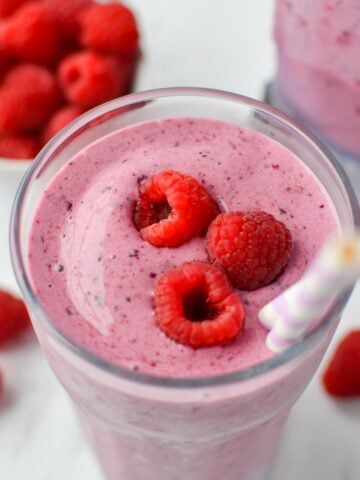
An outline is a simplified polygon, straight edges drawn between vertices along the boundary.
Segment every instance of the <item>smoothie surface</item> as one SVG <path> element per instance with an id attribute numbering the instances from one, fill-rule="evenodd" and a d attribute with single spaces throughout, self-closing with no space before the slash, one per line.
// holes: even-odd
<path id="1" fill-rule="evenodd" d="M 45 191 L 34 219 L 29 244 L 29 262 L 33 284 L 41 303 L 59 330 L 78 345 L 115 364 L 127 368 L 161 376 L 178 377 L 209 376 L 236 371 L 264 361 L 273 355 L 265 345 L 266 331 L 256 319 L 259 309 L 300 277 L 326 237 L 338 228 L 335 210 L 325 190 L 310 170 L 293 154 L 275 141 L 258 133 L 232 124 L 204 119 L 168 119 L 138 124 L 113 133 L 90 145 L 69 161 L 59 172 Z M 246 313 L 245 328 L 234 342 L 225 346 L 194 349 L 176 343 L 165 336 L 154 323 L 152 294 L 157 276 L 186 261 L 207 259 L 204 238 L 197 238 L 176 249 L 157 248 L 143 241 L 133 224 L 133 207 L 137 198 L 139 185 L 150 176 L 168 168 L 191 175 L 202 183 L 224 209 L 245 211 L 262 210 L 272 214 L 290 229 L 294 242 L 294 249 L 289 263 L 283 272 L 272 284 L 251 292 L 239 291 Z"/>

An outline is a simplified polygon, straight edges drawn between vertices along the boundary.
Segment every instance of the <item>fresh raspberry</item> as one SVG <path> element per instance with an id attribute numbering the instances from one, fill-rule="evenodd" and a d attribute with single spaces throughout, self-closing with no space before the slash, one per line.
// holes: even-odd
<path id="1" fill-rule="evenodd" d="M 177 247 L 191 239 L 204 233 L 210 223 L 218 213 L 217 205 L 204 187 L 199 184 L 195 179 L 188 175 L 169 170 L 155 175 L 146 181 L 139 189 L 139 197 L 135 206 L 134 215 L 134 224 L 139 231 L 143 239 L 157 247 Z"/>
<path id="2" fill-rule="evenodd" d="M 54 64 L 57 58 L 59 51 L 59 40 L 53 24 L 45 9 L 41 4 L 29 3 L 20 8 L 16 13 L 1 25 L 0 32 L 0 42 L 10 52 L 20 60 L 27 62 L 43 64 Z"/>
<path id="3" fill-rule="evenodd" d="M 23 301 L 4 291 L 0 291 L 0 343 L 3 343 L 13 338 L 25 330 L 30 326 L 30 319 L 25 305 Z"/>
<path id="4" fill-rule="evenodd" d="M 123 81 L 123 94 L 129 93 L 132 89 L 133 83 L 135 79 L 137 68 L 139 61 L 139 57 L 123 57 L 117 59 L 117 60 Z"/>
<path id="5" fill-rule="evenodd" d="M 50 119 L 43 132 L 42 138 L 45 143 L 48 141 L 68 124 L 82 114 L 83 111 L 78 107 L 72 105 L 68 105 L 55 112 L 53 116 Z"/>
<path id="6" fill-rule="evenodd" d="M 29 131 L 39 128 L 43 125 L 58 106 L 61 100 L 60 92 L 54 77 L 48 70 L 40 66 L 27 64 L 23 64 L 13 68 L 6 76 L 3 83 L 3 86 L 0 90 L 0 132 L 17 133 Z"/>
<path id="7" fill-rule="evenodd" d="M 323 376 L 323 383 L 326 390 L 329 394 L 338 397 L 343 397 L 360 396 L 360 330 L 355 330 L 348 333 L 339 344 L 336 349 L 332 359 L 329 364 Z"/>
<path id="8" fill-rule="evenodd" d="M 119 3 L 111 3 L 107 4 L 94 4 L 86 9 L 81 18 L 81 32 L 80 41 L 85 48 L 90 48 L 100 52 L 118 55 L 137 55 L 139 47 L 139 34 L 135 17 L 131 10 Z"/>
<path id="9" fill-rule="evenodd" d="M 22 4 L 27 3 L 30 1 L 28 0 L 0 0 L 0 18 L 7 17 L 15 12 Z"/>
<path id="10" fill-rule="evenodd" d="M 32 159 L 36 156 L 40 149 L 41 145 L 39 141 L 35 136 L 25 135 L 7 135 L 3 134 L 5 135 L 0 135 L 0 156 L 2 157 L 16 159 Z"/>
<path id="11" fill-rule="evenodd" d="M 227 212 L 219 215 L 210 226 L 207 235 L 206 242 L 210 259 L 224 269 L 234 287 L 246 290 L 252 290 L 268 284 L 278 275 L 288 262 L 292 249 L 292 239 L 289 231 L 284 224 L 278 221 L 270 214 L 263 212 Z"/>
<path id="12" fill-rule="evenodd" d="M 87 109 L 117 97 L 123 95 L 126 87 L 124 78 L 122 77 L 118 62 L 114 59 L 91 51 L 84 51 L 72 55 L 67 58 L 60 64 L 59 71 L 59 75 L 60 83 L 68 100 L 83 108 Z"/>
<path id="13" fill-rule="evenodd" d="M 52 20 L 59 35 L 63 38 L 74 40 L 78 38 L 80 33 L 79 31 L 80 27 L 79 25 L 80 17 L 85 8 L 92 4 L 93 0 L 43 0 L 43 3 L 47 10 Z"/>
<path id="14" fill-rule="evenodd" d="M 245 315 L 243 306 L 238 295 L 232 288 L 222 270 L 217 267 L 204 262 L 193 261 L 182 265 L 162 275 L 157 282 L 154 295 L 155 311 L 155 320 L 160 329 L 169 337 L 179 343 L 191 346 L 195 348 L 212 346 L 227 343 L 235 339 L 243 327 Z"/>
<path id="15" fill-rule="evenodd" d="M 11 65 L 11 60 L 12 60 L 10 55 L 6 50 L 5 48 L 2 48 L 1 44 L 0 46 L 0 81 L 3 76 L 9 69 Z"/>

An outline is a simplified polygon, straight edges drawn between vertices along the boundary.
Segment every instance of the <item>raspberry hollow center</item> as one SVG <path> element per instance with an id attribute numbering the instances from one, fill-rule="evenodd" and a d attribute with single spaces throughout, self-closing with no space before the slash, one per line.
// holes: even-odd
<path id="1" fill-rule="evenodd" d="M 209 301 L 207 293 L 201 288 L 197 288 L 192 290 L 185 295 L 183 299 L 183 307 L 184 317 L 189 320 L 193 322 L 201 322 L 207 320 L 212 320 L 218 316 L 218 312 L 216 308 Z"/>
<path id="2" fill-rule="evenodd" d="M 167 219 L 170 215 L 172 210 L 171 207 L 166 198 L 161 201 L 156 203 L 153 203 L 152 207 L 153 211 L 153 219 L 152 224 L 160 222 L 162 220 Z"/>

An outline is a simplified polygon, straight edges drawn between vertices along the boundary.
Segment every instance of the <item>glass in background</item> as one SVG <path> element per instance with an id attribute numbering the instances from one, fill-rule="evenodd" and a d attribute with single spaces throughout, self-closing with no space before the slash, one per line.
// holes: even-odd
<path id="1" fill-rule="evenodd" d="M 360 158 L 360 0 L 276 0 L 274 35 L 277 47 L 278 59 L 278 69 L 276 79 L 268 89 L 268 100 L 274 105 L 302 122 L 325 140 L 341 161 L 355 183 L 360 187 L 360 167 L 357 162 Z"/>

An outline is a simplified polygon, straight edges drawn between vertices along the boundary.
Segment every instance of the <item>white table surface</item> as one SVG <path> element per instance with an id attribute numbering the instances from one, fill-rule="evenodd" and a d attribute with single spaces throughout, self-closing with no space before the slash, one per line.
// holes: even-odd
<path id="1" fill-rule="evenodd" d="M 261 99 L 264 84 L 272 75 L 274 68 L 274 50 L 271 39 L 272 0 L 128 0 L 129 4 L 137 9 L 142 31 L 144 58 L 136 87 L 139 90 L 169 86 L 204 86 L 230 90 Z M 29 336 L 0 351 L 0 365 L 6 376 L 6 393 L 0 400 L 0 480 L 22 480 L 26 478 L 41 480 L 101 480 L 101 474 L 80 432 L 66 396 L 47 365 L 34 336 Z M 319 380 L 323 365 L 303 396 L 294 408 L 287 424 L 279 452 L 269 472 L 267 480 L 356 480 L 360 479 L 360 399 L 344 402 L 335 402 L 323 393 Z M 7 243 L 9 214 L 16 183 L 8 178 L 0 178 L 0 285 L 16 289 L 9 258 Z M 336 338 L 359 323 L 360 291 L 358 287 L 347 308 Z"/>

